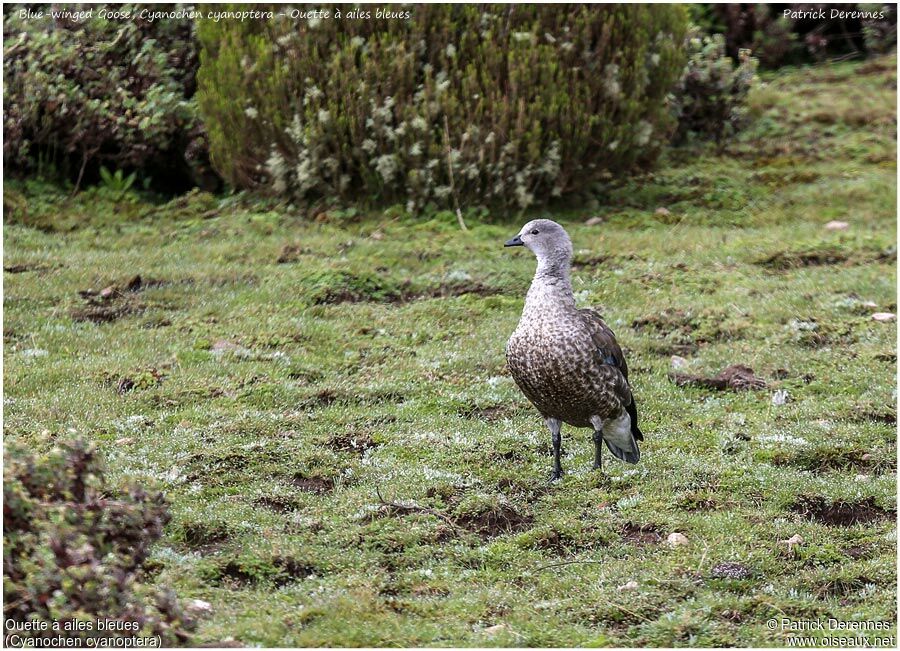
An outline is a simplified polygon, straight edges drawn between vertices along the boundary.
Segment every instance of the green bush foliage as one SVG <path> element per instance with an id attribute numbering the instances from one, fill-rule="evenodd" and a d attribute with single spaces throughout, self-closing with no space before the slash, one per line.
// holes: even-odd
<path id="1" fill-rule="evenodd" d="M 20 448 L 10 448 L 4 458 L 4 616 L 19 622 L 33 621 L 58 622 L 61 630 L 23 631 L 21 637 L 111 638 L 117 636 L 159 636 L 164 646 L 183 645 L 192 626 L 173 594 L 140 583 L 150 547 L 160 537 L 169 517 L 163 496 L 132 485 L 118 495 L 109 495 L 95 449 L 79 441 L 56 448 L 44 456 L 35 456 Z M 99 631 L 98 620 L 120 622 L 116 630 Z M 91 629 L 76 630 L 75 622 L 90 623 Z"/>
<path id="2" fill-rule="evenodd" d="M 4 7 L 4 161 L 8 169 L 60 173 L 74 180 L 97 181 L 100 167 L 137 171 L 161 184 L 184 190 L 194 180 L 209 186 L 211 172 L 204 135 L 191 99 L 196 85 L 195 76 L 198 60 L 192 20 L 107 20 L 95 10 L 91 18 L 78 22 L 51 16 L 49 5 L 28 5 L 33 12 L 44 11 L 43 18 L 23 18 L 21 6 Z M 117 11 L 137 13 L 137 5 L 119 5 Z"/>
<path id="3" fill-rule="evenodd" d="M 737 61 L 741 49 L 750 49 L 764 68 L 776 68 L 783 65 L 819 62 L 831 57 L 853 57 L 887 52 L 896 45 L 897 13 L 895 4 L 871 3 L 846 3 L 824 4 L 796 3 L 698 3 L 690 5 L 691 20 L 710 33 L 715 33 L 724 35 L 728 55 Z"/>
<path id="4" fill-rule="evenodd" d="M 726 53 L 725 38 L 721 35 L 704 36 L 695 27 L 687 40 L 688 61 L 674 94 L 672 105 L 678 120 L 678 128 L 674 140 L 678 143 L 699 139 L 721 141 L 736 132 L 745 123 L 747 115 L 746 98 L 756 78 L 757 61 L 748 50 L 741 50 L 737 66 Z"/>
<path id="5" fill-rule="evenodd" d="M 865 18 L 861 21 L 865 47 L 868 52 L 876 54 L 884 54 L 897 47 L 897 6 L 894 2 L 890 4 L 876 3 L 863 3 L 858 6 L 860 10 L 878 14 L 874 17 Z"/>
<path id="6" fill-rule="evenodd" d="M 212 162 L 223 177 L 237 187 L 264 187 L 280 195 L 303 201 L 368 198 L 380 202 L 406 201 L 410 211 L 431 204 L 448 207 L 454 190 L 461 201 L 526 207 L 572 191 L 584 190 L 595 180 L 651 164 L 675 125 L 665 99 L 682 71 L 686 13 L 682 7 L 658 5 L 554 6 L 516 5 L 431 5 L 409 8 L 410 19 L 377 19 L 375 8 L 363 8 L 371 19 L 350 17 L 300 20 L 202 22 L 198 29 L 202 47 L 198 86 L 199 107 L 208 128 Z"/>

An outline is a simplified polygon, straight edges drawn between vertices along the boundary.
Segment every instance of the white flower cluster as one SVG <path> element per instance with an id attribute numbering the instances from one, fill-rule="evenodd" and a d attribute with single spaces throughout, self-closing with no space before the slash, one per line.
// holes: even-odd
<path id="1" fill-rule="evenodd" d="M 277 138 L 264 165 L 273 191 L 304 201 L 366 191 L 373 200 L 403 200 L 411 213 L 429 206 L 451 208 L 456 199 L 476 197 L 485 204 L 500 203 L 526 208 L 571 190 L 576 177 L 613 169 L 616 161 L 632 161 L 656 147 L 667 134 L 656 107 L 634 107 L 663 67 L 665 47 L 672 47 L 672 35 L 659 33 L 644 51 L 639 66 L 618 56 L 599 62 L 578 32 L 564 25 L 551 31 L 524 25 L 506 34 L 514 48 L 547 48 L 559 55 L 550 71 L 560 80 L 558 94 L 527 87 L 530 70 L 510 72 L 510 87 L 498 88 L 483 85 L 463 66 L 462 42 L 447 42 L 431 55 L 426 40 L 402 43 L 354 36 L 342 44 L 349 56 L 364 61 L 389 54 L 398 60 L 397 78 L 382 78 L 363 65 L 351 83 L 311 72 L 294 104 L 296 112 L 283 137 Z M 496 13 L 483 12 L 479 27 L 483 37 L 494 42 L 506 27 Z M 584 83 L 590 109 L 581 94 L 573 102 L 570 83 Z M 256 108 L 244 109 L 249 119 L 259 119 Z M 621 113 L 630 116 L 606 121 L 605 116 Z M 572 161 L 584 161 L 573 170 Z"/>

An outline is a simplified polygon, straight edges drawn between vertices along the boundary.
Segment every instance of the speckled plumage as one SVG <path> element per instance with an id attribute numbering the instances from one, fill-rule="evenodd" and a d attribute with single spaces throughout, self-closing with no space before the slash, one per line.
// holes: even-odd
<path id="1" fill-rule="evenodd" d="M 507 242 L 508 246 L 524 245 L 534 252 L 538 260 L 538 267 L 527 295 L 524 309 L 518 325 L 507 343 L 506 353 L 508 365 L 515 382 L 544 418 L 553 433 L 556 448 L 560 421 L 576 427 L 592 427 L 595 431 L 595 466 L 600 464 L 600 440 L 604 441 L 616 457 L 634 463 L 640 458 L 636 441 L 643 438 L 637 426 L 636 408 L 629 384 L 627 364 L 612 331 L 594 310 L 576 308 L 569 275 L 572 253 L 571 243 L 563 228 L 552 220 L 535 220 L 525 225 L 519 235 Z"/>

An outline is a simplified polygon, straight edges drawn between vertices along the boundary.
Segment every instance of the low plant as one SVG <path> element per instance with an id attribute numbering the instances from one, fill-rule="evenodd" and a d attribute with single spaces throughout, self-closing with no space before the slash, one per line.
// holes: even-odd
<path id="1" fill-rule="evenodd" d="M 143 636 L 158 636 L 164 646 L 184 644 L 193 625 L 172 592 L 145 584 L 146 563 L 152 544 L 159 539 L 170 516 L 163 495 L 130 485 L 117 492 L 105 483 L 103 469 L 94 446 L 78 441 L 58 446 L 43 456 L 12 446 L 4 457 L 4 616 L 16 622 L 45 622 L 47 630 L 33 629 L 19 632 L 22 637 L 101 638 Z"/>
<path id="2" fill-rule="evenodd" d="M 704 37 L 696 27 L 687 40 L 688 62 L 673 94 L 672 106 L 679 122 L 674 140 L 677 144 L 699 139 L 720 142 L 740 129 L 747 117 L 746 98 L 756 79 L 757 60 L 746 50 L 741 50 L 736 66 L 726 52 L 724 36 L 717 34 Z"/>
<path id="3" fill-rule="evenodd" d="M 120 198 L 126 194 L 133 186 L 137 176 L 135 171 L 126 176 L 121 168 L 112 174 L 105 166 L 101 166 L 100 173 L 104 189 Z"/>

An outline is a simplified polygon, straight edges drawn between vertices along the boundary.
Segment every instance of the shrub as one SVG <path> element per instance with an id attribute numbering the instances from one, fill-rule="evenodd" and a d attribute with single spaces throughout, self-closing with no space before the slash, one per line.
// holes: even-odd
<path id="1" fill-rule="evenodd" d="M 878 54 L 885 53 L 896 47 L 897 39 L 897 4 L 890 4 L 871 3 L 873 4 L 859 4 L 861 10 L 881 15 L 863 19 L 862 24 L 865 47 L 867 51 Z"/>
<path id="2" fill-rule="evenodd" d="M 409 9 L 409 20 L 377 18 L 374 8 L 369 20 L 346 16 L 302 21 L 206 21 L 198 27 L 202 47 L 198 86 L 199 107 L 207 125 L 213 164 L 228 181 L 239 187 L 264 187 L 277 194 L 305 201 L 338 198 L 370 198 L 377 202 L 407 200 L 410 210 L 431 203 L 448 206 L 451 192 L 476 203 L 527 206 L 588 186 L 595 179 L 651 164 L 674 127 L 665 99 L 685 63 L 681 48 L 687 21 L 683 7 L 656 5 L 564 6 L 428 5 Z"/>
<path id="3" fill-rule="evenodd" d="M 162 496 L 132 485 L 116 496 L 108 496 L 95 449 L 77 441 L 38 457 L 14 447 L 4 457 L 4 616 L 20 622 L 39 620 L 62 627 L 77 621 L 90 623 L 92 630 L 24 631 L 22 637 L 110 638 L 114 636 L 159 635 L 164 646 L 184 643 L 191 625 L 172 594 L 139 583 L 150 546 L 159 538 L 169 517 Z M 101 619 L 136 625 L 139 630 L 98 631 L 97 621 Z"/>
<path id="4" fill-rule="evenodd" d="M 876 3 L 843 3 L 822 5 L 803 3 L 780 4 L 774 3 L 749 4 L 745 3 L 706 4 L 691 5 L 691 18 L 706 31 L 725 35 L 727 54 L 737 61 L 741 49 L 751 49 L 764 68 L 776 68 L 783 65 L 821 61 L 829 57 L 859 56 L 864 54 L 885 52 L 896 44 L 896 6 Z"/>
<path id="5" fill-rule="evenodd" d="M 678 128 L 674 139 L 677 144 L 693 139 L 710 139 L 719 142 L 736 132 L 744 123 L 747 111 L 746 104 L 747 95 L 754 81 L 757 63 L 747 50 L 741 50 L 737 66 L 726 53 L 724 36 L 718 34 L 703 37 L 696 28 L 687 40 L 688 61 L 674 94 L 672 105 L 678 120 Z"/>
<path id="6" fill-rule="evenodd" d="M 152 177 L 158 187 L 177 190 L 189 188 L 195 180 L 208 185 L 210 173 L 204 134 L 191 99 L 194 91 L 197 60 L 193 21 L 106 20 L 96 10 L 90 18 L 77 22 L 52 17 L 48 6 L 37 6 L 44 10 L 44 18 L 23 18 L 18 7 L 5 8 L 4 33 L 4 161 L 8 169 L 42 172 L 53 169 L 75 181 L 97 181 L 101 165 L 114 170 L 139 171 L 144 178 Z M 117 10 L 137 13 L 135 5 L 120 5 Z"/>

